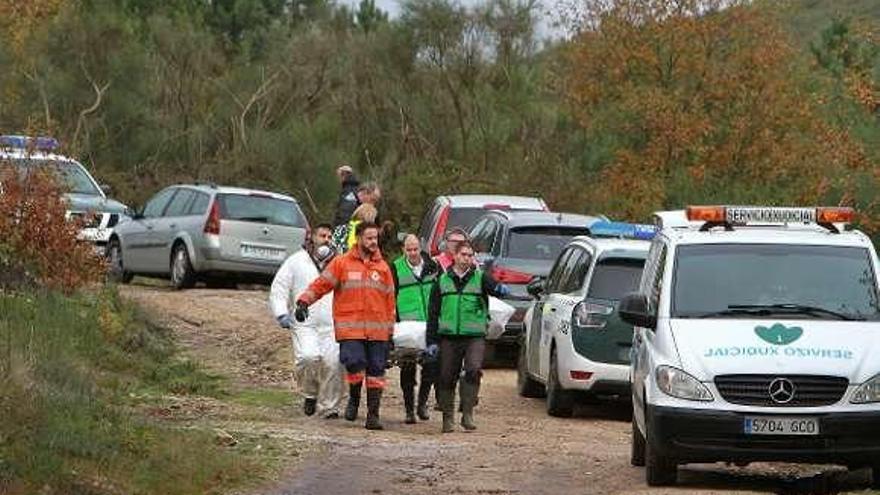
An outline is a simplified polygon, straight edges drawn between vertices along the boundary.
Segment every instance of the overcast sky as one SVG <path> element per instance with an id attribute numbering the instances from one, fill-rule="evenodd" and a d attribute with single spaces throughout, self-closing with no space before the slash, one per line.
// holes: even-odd
<path id="1" fill-rule="evenodd" d="M 539 18 L 538 31 L 538 37 L 543 38 L 550 37 L 557 38 L 562 35 L 563 30 L 557 28 L 553 28 L 553 23 L 558 22 L 557 11 L 563 5 L 573 0 L 539 0 L 538 13 Z M 400 13 L 400 8 L 398 0 L 375 0 L 377 7 L 389 13 L 392 18 L 398 17 Z M 466 6 L 473 6 L 485 3 L 485 0 L 457 0 L 462 4 Z M 339 0 L 340 2 L 349 4 L 356 9 L 361 0 Z"/>

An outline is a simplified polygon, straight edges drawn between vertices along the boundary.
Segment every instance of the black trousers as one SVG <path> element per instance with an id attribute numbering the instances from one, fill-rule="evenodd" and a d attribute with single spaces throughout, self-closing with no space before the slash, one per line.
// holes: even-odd
<path id="1" fill-rule="evenodd" d="M 416 380 L 417 368 L 419 366 L 415 360 L 400 363 L 400 384 L 402 390 L 413 389 L 417 384 Z M 436 382 L 439 371 L 439 363 L 436 359 L 429 361 L 423 361 L 421 364 L 420 382 L 422 388 L 426 387 L 429 389 Z"/>
<path id="2" fill-rule="evenodd" d="M 479 385 L 482 374 L 482 367 L 485 351 L 485 339 L 481 337 L 444 337 L 440 341 L 439 346 L 440 368 L 439 388 L 446 390 L 454 390 L 459 377 L 464 369 L 464 380 L 472 384 Z"/>

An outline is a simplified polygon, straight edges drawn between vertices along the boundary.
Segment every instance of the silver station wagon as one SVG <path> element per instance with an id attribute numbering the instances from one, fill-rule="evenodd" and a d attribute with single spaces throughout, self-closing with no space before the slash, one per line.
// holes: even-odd
<path id="1" fill-rule="evenodd" d="M 305 216 L 294 198 L 284 195 L 265 191 L 208 185 L 176 185 L 161 190 L 130 218 L 116 226 L 109 240 L 108 250 L 112 277 L 119 282 L 128 283 L 134 275 L 156 276 L 170 279 L 173 287 L 179 289 L 193 287 L 199 280 L 213 287 L 233 286 L 239 282 L 267 282 L 285 259 L 302 245 L 309 227 Z"/>

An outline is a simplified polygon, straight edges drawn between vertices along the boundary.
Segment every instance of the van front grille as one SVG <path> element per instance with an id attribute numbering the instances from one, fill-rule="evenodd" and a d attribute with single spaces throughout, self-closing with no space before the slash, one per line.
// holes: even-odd
<path id="1" fill-rule="evenodd" d="M 848 379 L 842 377 L 805 375 L 774 375 L 739 374 L 735 375 L 720 375 L 715 378 L 715 384 L 722 397 L 730 403 L 744 405 L 774 407 L 815 407 L 835 404 L 841 400 L 849 384 Z"/>

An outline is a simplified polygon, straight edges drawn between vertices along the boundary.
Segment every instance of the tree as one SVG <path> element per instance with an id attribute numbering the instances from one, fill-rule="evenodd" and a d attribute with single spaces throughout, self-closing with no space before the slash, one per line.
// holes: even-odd
<path id="1" fill-rule="evenodd" d="M 563 78 L 568 98 L 588 133 L 606 136 L 612 151 L 600 177 L 607 183 L 602 200 L 608 211 L 619 211 L 629 218 L 642 219 L 654 209 L 677 207 L 691 202 L 778 203 L 853 202 L 853 174 L 871 169 L 861 149 L 844 131 L 824 124 L 817 110 L 816 96 L 807 90 L 798 56 L 770 10 L 742 1 L 705 0 L 590 0 L 587 21 L 570 48 Z"/>

